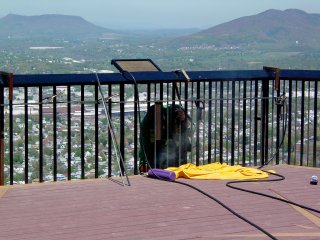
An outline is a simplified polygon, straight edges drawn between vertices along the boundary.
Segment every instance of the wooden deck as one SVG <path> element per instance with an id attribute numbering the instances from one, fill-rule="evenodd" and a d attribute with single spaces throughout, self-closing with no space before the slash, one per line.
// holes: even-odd
<path id="1" fill-rule="evenodd" d="M 182 185 L 155 180 L 140 176 L 134 176 L 130 178 L 132 186 L 123 187 L 110 180 L 85 180 L 0 187 L 0 240 L 74 240 L 125 239 L 220 239 L 270 239 L 259 231 L 226 210 L 215 202 L 194 190 Z M 320 239 L 320 219 L 318 215 L 287 204 L 267 198 L 231 189 L 225 186 L 226 181 L 192 180 L 178 180 L 188 182 L 214 196 L 242 215 L 268 231 L 279 239 Z M 265 183 L 248 183 L 241 185 L 246 188 L 282 197 L 320 210 L 320 185 L 310 185 L 310 176 L 315 175 L 320 176 L 320 169 L 284 166 L 273 166 L 269 168 L 285 176 L 286 180 L 281 182 Z"/>

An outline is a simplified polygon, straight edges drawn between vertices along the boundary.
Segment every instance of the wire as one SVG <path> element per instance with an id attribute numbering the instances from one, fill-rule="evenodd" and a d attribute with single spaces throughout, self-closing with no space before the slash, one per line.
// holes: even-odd
<path id="1" fill-rule="evenodd" d="M 286 179 L 283 175 L 274 173 L 268 171 L 262 170 L 262 168 L 268 165 L 275 157 L 279 152 L 283 144 L 287 127 L 287 120 L 288 116 L 286 100 L 284 93 L 283 95 L 283 112 L 285 116 L 285 118 L 283 118 L 284 123 L 283 126 L 283 130 L 282 139 L 274 154 L 272 156 L 267 162 L 267 163 L 259 167 L 260 170 L 274 176 L 279 177 L 275 179 L 271 179 L 261 180 L 263 179 L 255 180 L 248 180 L 234 181 L 230 181 L 226 183 L 226 186 L 233 189 L 261 196 L 266 197 L 286 203 L 297 206 L 304 209 L 317 213 L 320 213 L 320 210 L 315 209 L 292 201 L 281 198 L 267 194 L 238 187 L 234 186 L 235 184 L 250 183 L 272 182 L 277 181 L 282 181 Z"/>
<path id="2" fill-rule="evenodd" d="M 267 182 L 280 181 L 284 180 L 285 178 L 283 175 L 274 173 L 268 171 L 260 170 L 262 171 L 275 176 L 280 177 L 276 179 L 258 180 L 251 180 L 231 181 L 225 184 L 227 186 L 234 189 L 258 195 L 266 197 L 280 201 L 293 205 L 298 206 L 298 207 L 312 211 L 316 213 L 320 213 L 320 210 L 315 209 L 301 204 L 296 203 L 292 201 L 284 199 L 270 195 L 263 193 L 250 190 L 238 187 L 233 186 L 232 184 L 247 183 Z"/>
<path id="3" fill-rule="evenodd" d="M 140 104 L 139 95 L 138 86 L 137 82 L 135 78 L 131 73 L 127 71 L 123 71 L 122 74 L 123 77 L 127 80 L 132 80 L 134 83 L 134 93 L 137 98 L 138 116 L 140 127 L 142 122 L 141 117 Z M 146 161 L 146 163 L 148 166 L 148 167 L 154 176 L 160 180 L 166 181 L 166 179 L 162 178 L 156 174 L 151 166 L 147 155 L 146 152 L 144 144 L 140 144 Z M 125 73 L 130 74 L 128 75 L 132 78 L 130 79 L 125 76 L 125 75 Z"/>
<path id="4" fill-rule="evenodd" d="M 234 184 L 245 183 L 269 182 L 280 181 L 284 180 L 285 178 L 283 175 L 269 172 L 261 169 L 270 163 L 278 153 L 283 144 L 287 127 L 287 120 L 288 116 L 287 111 L 287 106 L 284 97 L 284 102 L 283 106 L 284 106 L 283 112 L 285 113 L 285 118 L 283 118 L 284 123 L 282 139 L 276 151 L 268 161 L 267 163 L 259 167 L 260 170 L 267 173 L 279 177 L 275 179 L 259 180 L 254 180 L 232 181 L 226 182 L 226 186 L 236 190 L 258 195 L 266 197 L 283 202 L 300 207 L 301 208 L 317 213 L 320 213 L 320 211 L 316 209 L 284 199 L 263 193 L 250 190 L 234 186 Z M 236 212 L 219 200 L 213 196 L 190 184 L 182 182 L 176 181 L 172 182 L 175 183 L 187 186 L 197 191 L 216 202 L 233 214 L 244 221 L 251 225 L 272 239 L 278 239 L 270 233 L 264 229 Z M 163 179 L 158 177 L 159 180 L 166 181 L 170 180 Z"/>
<path id="5" fill-rule="evenodd" d="M 283 118 L 283 122 L 284 124 L 282 138 L 279 145 L 274 153 L 270 159 L 265 164 L 261 165 L 258 169 L 262 169 L 262 168 L 270 163 L 278 154 L 284 142 L 286 130 L 287 130 L 288 111 L 287 108 L 288 110 L 287 104 L 285 100 L 286 100 L 285 96 L 283 99 L 283 103 L 281 104 L 283 107 L 283 112 L 285 116 L 285 118 Z M 284 94 L 283 94 L 284 96 L 286 95 Z M 279 105 L 280 104 L 276 103 L 277 104 Z M 277 99 L 276 101 L 278 101 Z"/>
<path id="6" fill-rule="evenodd" d="M 29 103 L 31 102 L 15 103 L 6 103 L 0 104 L 0 107 L 13 106 L 31 106 L 45 104 L 69 104 L 67 103 L 76 104 L 100 104 L 102 100 L 101 98 L 97 100 L 91 101 L 74 101 L 76 100 L 68 101 L 56 101 L 54 102 L 49 100 L 55 97 L 56 97 L 56 95 L 52 95 L 52 96 L 45 97 L 42 101 Z M 269 99 L 269 97 L 244 98 L 230 98 L 226 97 L 228 98 L 207 98 L 205 99 L 201 98 L 179 99 L 179 101 L 184 102 L 194 102 L 196 101 L 201 102 L 220 101 L 227 101 L 234 100 L 238 101 L 243 100 L 258 100 Z M 136 103 L 136 101 L 113 101 L 113 103 Z M 119 95 L 118 92 L 117 94 L 112 94 L 111 96 L 105 97 L 106 101 L 114 97 Z M 143 100 L 142 102 L 140 99 L 140 103 L 152 103 L 153 101 L 152 100 L 146 101 L 148 100 Z M 169 100 L 157 100 L 157 102 L 161 103 L 165 103 Z M 171 100 L 168 101 L 174 101 L 176 100 L 171 99 Z"/>
<path id="7" fill-rule="evenodd" d="M 146 160 L 146 162 L 151 172 L 155 177 L 155 179 L 163 181 L 170 182 L 183 185 L 195 190 L 209 198 L 217 203 L 236 216 L 252 226 L 259 230 L 272 239 L 277 240 L 273 235 L 264 229 L 241 215 L 213 196 L 198 188 L 190 184 L 182 182 L 176 181 L 167 180 L 167 179 L 161 177 L 154 172 L 149 162 L 144 146 L 144 144 L 141 144 L 141 147 Z M 134 81 L 135 89 L 135 95 L 137 96 L 138 108 L 138 112 L 139 122 L 141 126 L 141 124 L 140 104 L 138 90 L 138 86 L 136 80 L 132 74 L 129 72 L 125 71 L 122 73 L 125 79 L 129 80 L 129 79 L 125 77 L 125 73 L 128 73 L 133 81 Z M 179 103 L 181 101 L 180 97 L 179 99 Z"/>
<path id="8" fill-rule="evenodd" d="M 161 178 L 155 174 L 156 178 L 153 178 L 157 180 L 164 181 L 174 183 L 186 186 L 200 193 L 219 204 L 221 206 L 239 218 L 255 228 L 263 233 L 272 239 L 277 240 L 277 238 L 263 228 L 259 226 L 253 222 L 249 220 L 229 207 L 221 201 L 212 195 L 211 195 L 197 187 L 194 187 L 196 186 L 184 182 L 178 181 L 173 181 Z"/>
<path id="9" fill-rule="evenodd" d="M 68 103 L 75 104 L 99 104 L 104 100 L 101 98 L 97 100 L 85 101 L 78 101 L 72 100 L 74 101 L 56 101 L 54 102 L 49 100 L 54 98 L 58 96 L 58 94 L 56 95 L 54 95 L 43 98 L 41 101 L 37 102 L 32 102 L 16 103 L 12 103 L 0 104 L 0 107 L 13 106 L 31 106 L 48 105 L 50 104 L 54 105 L 63 104 L 70 104 Z M 105 97 L 104 101 L 107 101 L 113 98 L 114 97 L 119 96 L 118 92 L 107 97 Z M 123 103 L 123 101 L 113 101 L 113 103 Z"/>
<path id="10" fill-rule="evenodd" d="M 216 198 L 213 196 L 198 188 L 190 184 L 182 182 L 177 181 L 173 181 L 173 183 L 175 183 L 187 186 L 199 192 L 207 197 L 211 199 L 236 216 L 244 221 L 257 229 L 262 232 L 266 235 L 272 239 L 277 240 L 277 238 L 263 228 L 254 223 L 246 218 L 229 207 L 221 201 Z"/>

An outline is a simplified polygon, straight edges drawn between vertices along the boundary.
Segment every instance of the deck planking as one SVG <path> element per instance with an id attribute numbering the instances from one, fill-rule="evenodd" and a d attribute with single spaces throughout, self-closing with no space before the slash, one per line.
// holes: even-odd
<path id="1" fill-rule="evenodd" d="M 122 186 L 107 179 L 85 180 L 0 187 L 0 240 L 38 240 L 42 239 L 53 240 L 81 239 L 85 240 L 116 239 L 122 240 L 129 239 L 219 239 L 270 239 L 247 223 L 235 216 L 215 202 L 196 191 L 180 184 L 169 183 L 140 176 L 134 176 L 129 178 L 132 186 Z M 225 186 L 227 181 L 197 180 L 180 180 L 191 184 L 212 195 L 246 218 L 262 227 L 279 239 L 320 239 L 320 216 L 302 209 L 297 209 L 291 205 L 264 197 L 238 191 Z M 242 187 L 291 200 L 320 210 L 320 185 L 310 185 L 309 181 L 312 175 L 320 176 L 320 169 L 280 165 L 267 167 L 285 176 L 285 180 L 280 182 L 256 183 L 242 183 Z"/>

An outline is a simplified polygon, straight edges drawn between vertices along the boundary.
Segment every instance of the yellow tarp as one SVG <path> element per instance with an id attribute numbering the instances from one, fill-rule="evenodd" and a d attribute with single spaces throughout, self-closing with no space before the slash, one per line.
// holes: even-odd
<path id="1" fill-rule="evenodd" d="M 240 180 L 255 179 L 268 178 L 269 174 L 260 170 L 253 168 L 245 167 L 239 166 L 241 165 L 230 166 L 226 164 L 222 164 L 217 162 L 218 163 L 206 164 L 208 165 L 197 166 L 191 163 L 185 164 L 178 167 L 170 167 L 165 170 L 173 171 L 176 175 L 176 178 L 198 179 L 219 180 Z"/>

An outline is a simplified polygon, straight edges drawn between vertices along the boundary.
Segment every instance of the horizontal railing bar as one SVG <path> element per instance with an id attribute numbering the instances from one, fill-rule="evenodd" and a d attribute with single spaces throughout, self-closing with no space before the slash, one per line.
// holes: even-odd
<path id="1" fill-rule="evenodd" d="M 219 101 L 242 100 L 248 100 L 246 101 L 255 100 L 263 100 L 272 99 L 272 97 L 259 97 L 255 98 L 207 98 L 191 99 L 167 100 L 154 99 L 149 101 L 145 100 L 139 100 L 139 103 L 152 103 L 156 101 L 156 102 L 161 103 L 173 102 L 174 101 L 188 102 L 205 101 L 203 102 L 215 101 L 215 100 Z M 11 106 L 33 106 L 61 104 L 99 104 L 102 102 L 100 101 L 91 101 L 85 100 L 87 101 L 64 101 L 48 102 L 28 103 L 16 103 L 8 104 L 10 103 L 4 104 L 0 104 L 0 107 Z M 115 104 L 126 103 L 130 103 L 135 104 L 133 103 L 138 103 L 138 101 L 113 101 L 110 103 Z"/>
<path id="2" fill-rule="evenodd" d="M 32 86 L 75 85 L 92 85 L 96 84 L 96 76 L 93 72 L 92 74 L 52 74 L 30 75 L 18 74 L 14 76 L 13 86 L 16 87 Z M 238 81 L 247 80 L 271 80 L 275 78 L 275 74 L 271 71 L 259 70 L 242 70 L 238 71 L 193 71 L 187 72 L 191 80 L 190 81 L 221 81 L 240 80 Z M 151 80 L 153 83 L 177 82 L 185 81 L 185 78 L 174 72 L 138 72 L 132 74 L 137 83 L 149 83 Z M 294 79 L 305 80 L 320 80 L 320 71 L 312 70 L 281 70 L 280 78 L 284 80 Z M 113 73 L 109 74 L 98 74 L 101 84 L 133 83 L 134 82 L 129 75 L 125 78 L 119 73 Z M 7 87 L 9 86 L 8 79 L 5 75 L 0 75 L 0 85 Z"/>
<path id="3" fill-rule="evenodd" d="M 228 80 L 228 81 L 235 80 L 243 81 L 244 80 L 271 80 L 275 79 L 275 73 L 271 71 L 261 70 L 244 70 L 234 71 L 231 70 L 227 71 L 201 71 L 187 72 L 192 82 L 196 80 L 211 81 L 215 81 Z M 279 76 L 281 80 L 290 80 L 294 79 L 303 80 L 320 80 L 320 70 L 292 70 L 284 69 L 280 71 L 280 76 Z"/>

